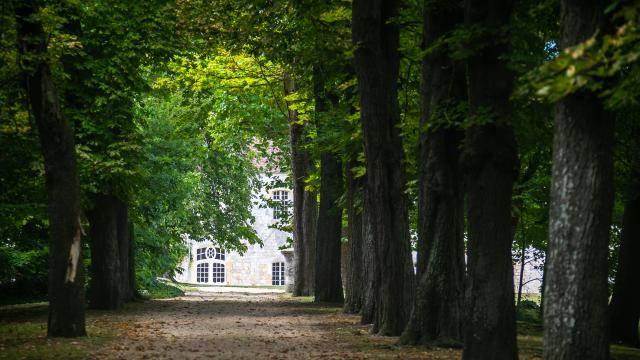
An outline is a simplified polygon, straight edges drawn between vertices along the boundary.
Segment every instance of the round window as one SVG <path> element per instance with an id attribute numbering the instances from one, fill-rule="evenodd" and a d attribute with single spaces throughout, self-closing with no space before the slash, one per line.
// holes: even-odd
<path id="1" fill-rule="evenodd" d="M 207 258 L 211 258 L 210 259 L 215 257 L 215 249 L 213 248 L 208 248 L 206 252 L 207 256 Z"/>

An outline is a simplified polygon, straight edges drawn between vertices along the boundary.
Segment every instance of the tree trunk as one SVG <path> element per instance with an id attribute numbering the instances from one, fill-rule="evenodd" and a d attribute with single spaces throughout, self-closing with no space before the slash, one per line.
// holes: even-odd
<path id="1" fill-rule="evenodd" d="M 343 191 L 343 183 L 342 166 L 339 156 L 329 150 L 324 150 L 321 155 L 320 198 L 320 205 L 317 220 L 315 264 L 315 302 L 343 302 L 344 298 L 341 276 L 341 243 L 342 221 L 342 206 L 338 203 Z M 313 74 L 315 105 L 316 125 L 319 137 L 325 137 L 332 124 L 324 116 L 329 110 L 327 106 L 328 97 L 325 86 L 321 65 L 315 65 Z M 338 104 L 336 98 L 334 105 Z"/>
<path id="2" fill-rule="evenodd" d="M 523 242 L 521 246 L 520 265 L 520 269 L 518 285 L 517 299 L 516 303 L 516 307 L 517 309 L 520 305 L 522 297 L 523 284 L 524 280 L 524 274 L 526 262 L 526 241 L 523 239 Z M 524 229 L 523 231 L 523 236 L 524 238 Z"/>
<path id="3" fill-rule="evenodd" d="M 365 226 L 375 245 L 375 259 L 380 276 L 377 285 L 375 328 L 380 335 L 400 335 L 408 320 L 414 291 L 414 277 L 410 249 L 408 227 L 402 140 L 398 125 L 400 121 L 397 94 L 397 83 L 399 67 L 399 24 L 393 20 L 398 14 L 399 0 L 385 0 L 375 1 L 355 0 L 353 4 L 352 21 L 353 42 L 355 47 L 355 62 L 360 98 L 360 104 L 367 173 L 367 183 L 366 190 L 371 213 L 364 220 L 371 222 Z"/>
<path id="4" fill-rule="evenodd" d="M 132 300 L 134 300 L 141 297 L 137 290 L 136 280 L 135 259 L 135 230 L 133 222 L 129 222 L 129 227 L 130 241 L 128 245 L 128 278 L 129 292 L 132 296 Z"/>
<path id="5" fill-rule="evenodd" d="M 376 292 L 380 281 L 380 276 L 375 254 L 376 254 L 375 238 L 372 232 L 371 207 L 368 194 L 366 190 L 366 179 L 365 177 L 363 187 L 362 234 L 362 297 L 361 324 L 372 324 L 375 320 L 377 296 Z M 376 333 L 375 324 L 372 332 Z"/>
<path id="6" fill-rule="evenodd" d="M 91 253 L 91 266 L 92 276 L 90 298 L 90 306 L 95 309 L 112 310 L 121 308 L 123 297 L 121 291 L 122 276 L 121 274 L 118 220 L 118 210 L 119 200 L 111 195 L 98 194 L 94 198 L 94 208 L 87 213 L 90 223 Z"/>
<path id="7" fill-rule="evenodd" d="M 508 126 L 510 110 L 509 98 L 512 90 L 512 76 L 507 67 L 508 39 L 501 31 L 508 25 L 513 2 L 509 0 L 494 1 L 466 0 L 465 5 L 465 21 L 468 26 L 476 26 L 484 31 L 484 36 L 476 41 L 482 45 L 467 61 L 468 94 L 471 117 L 483 117 L 486 122 L 470 126 L 466 131 L 463 158 L 466 174 L 466 186 L 468 197 L 468 232 L 467 267 L 468 275 L 465 295 L 464 348 L 463 359 L 517 359 L 513 269 L 511 254 L 512 234 L 511 199 L 513 184 L 517 174 L 517 152 L 513 130 Z"/>
<path id="8" fill-rule="evenodd" d="M 118 254 L 120 267 L 119 271 L 120 279 L 120 292 L 122 300 L 125 302 L 133 300 L 134 295 L 130 281 L 130 276 L 129 272 L 131 268 L 129 262 L 133 260 L 129 257 L 132 238 L 131 235 L 131 225 L 129 221 L 128 207 L 126 202 L 125 202 L 116 198 L 117 224 Z"/>
<path id="9" fill-rule="evenodd" d="M 51 76 L 51 71 L 47 61 L 47 35 L 38 19 L 38 7 L 33 0 L 15 2 L 15 9 L 18 44 L 26 94 L 38 129 L 44 159 L 46 187 L 48 198 L 49 230 L 50 234 L 49 251 L 49 274 L 48 295 L 49 301 L 48 336 L 57 337 L 73 337 L 86 335 L 85 324 L 85 296 L 82 251 L 79 180 L 76 159 L 74 138 L 70 127 L 61 110 L 56 89 Z"/>
<path id="10" fill-rule="evenodd" d="M 304 195 L 302 217 L 303 215 L 303 221 L 302 225 L 304 234 L 304 279 L 303 296 L 312 296 L 316 293 L 314 288 L 315 284 L 316 271 L 315 267 L 316 249 L 316 234 L 318 209 L 317 196 L 316 192 L 306 191 L 305 189 Z M 307 155 L 305 164 L 306 168 L 306 174 L 309 174 L 312 165 L 310 156 Z"/>
<path id="11" fill-rule="evenodd" d="M 640 348 L 639 328 L 640 312 L 640 289 L 637 278 L 640 273 L 640 261 L 637 260 L 640 255 L 640 187 L 637 194 L 625 203 L 621 243 L 619 253 L 617 272 L 612 298 L 609 307 L 611 340 L 623 343 Z"/>
<path id="12" fill-rule="evenodd" d="M 309 234 L 305 233 L 305 228 L 315 228 L 309 223 L 308 216 L 310 204 L 305 205 L 305 200 L 309 200 L 309 196 L 305 190 L 305 179 L 308 174 L 308 157 L 302 148 L 305 142 L 305 132 L 304 125 L 299 122 L 298 114 L 297 110 L 290 108 L 295 102 L 287 102 L 288 112 L 290 147 L 293 181 L 293 227 L 295 275 L 294 277 L 293 296 L 303 296 L 310 295 L 309 273 L 310 267 L 308 259 L 310 252 L 308 249 L 311 244 L 308 240 Z M 285 95 L 291 95 L 297 91 L 297 86 L 294 80 L 288 74 L 284 74 L 284 87 Z"/>
<path id="13" fill-rule="evenodd" d="M 544 310 L 544 358 L 549 359 L 607 359 L 609 352 L 607 329 L 608 267 L 607 263 L 608 245 L 612 206 L 612 161 L 613 119 L 605 112 L 601 99 L 594 93 L 581 92 L 568 95 L 558 102 L 555 112 L 549 239 Z M 561 1 L 561 48 L 572 46 L 590 38 L 597 31 L 602 30 L 606 1 Z"/>
<path id="14" fill-rule="evenodd" d="M 345 299 L 344 312 L 354 314 L 359 313 L 362 307 L 363 297 L 363 251 L 362 210 L 361 195 L 363 184 L 363 178 L 354 178 L 353 169 L 356 163 L 353 159 L 346 170 L 347 186 L 348 238 L 348 252 L 349 256 L 347 264 L 347 272 L 345 288 Z"/>
<path id="15" fill-rule="evenodd" d="M 318 214 L 316 244 L 316 253 L 315 302 L 343 302 L 343 290 L 341 278 L 341 240 L 342 218 L 342 208 L 338 202 L 342 192 L 342 166 L 338 157 L 334 154 L 326 152 L 321 155 L 321 175 L 320 206 Z"/>
<path id="16" fill-rule="evenodd" d="M 399 340 L 406 344 L 426 343 L 451 346 L 462 344 L 462 329 L 465 274 L 463 232 L 464 221 L 462 183 L 458 164 L 462 135 L 456 122 L 455 107 L 465 99 L 466 84 L 462 67 L 449 58 L 447 48 L 440 47 L 428 54 L 423 61 L 421 99 L 422 105 L 421 128 L 426 129 L 420 138 L 418 220 L 418 262 L 417 271 L 419 280 L 416 298 L 409 323 Z M 459 3 L 434 2 L 425 6 L 423 42 L 425 47 L 431 46 L 440 38 L 462 22 L 463 14 Z"/>

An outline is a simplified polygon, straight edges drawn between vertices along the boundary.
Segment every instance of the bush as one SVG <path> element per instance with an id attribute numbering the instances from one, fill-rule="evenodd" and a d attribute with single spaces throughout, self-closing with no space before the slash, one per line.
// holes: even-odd
<path id="1" fill-rule="evenodd" d="M 533 323 L 540 323 L 542 320 L 541 315 L 540 306 L 537 302 L 530 300 L 522 300 L 517 308 L 517 312 L 516 316 L 518 321 L 521 321 Z"/>

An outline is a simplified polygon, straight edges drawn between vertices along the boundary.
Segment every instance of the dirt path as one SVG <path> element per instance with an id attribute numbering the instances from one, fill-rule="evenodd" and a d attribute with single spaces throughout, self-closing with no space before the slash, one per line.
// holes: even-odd
<path id="1" fill-rule="evenodd" d="M 358 317 L 341 314 L 340 308 L 314 304 L 289 297 L 283 294 L 194 292 L 177 299 L 151 301 L 133 305 L 121 313 L 95 313 L 89 321 L 96 327 L 114 327 L 119 336 L 117 340 L 106 344 L 90 356 L 97 359 L 297 359 L 319 358 L 340 359 L 390 358 L 416 359 L 420 358 L 441 359 L 459 358 L 459 352 L 448 350 L 427 351 L 419 348 L 400 348 L 393 345 L 396 340 L 368 335 L 368 328 L 358 324 Z"/>
<path id="2" fill-rule="evenodd" d="M 113 359 L 133 360 L 140 359 L 424 359 L 461 359 L 461 350 L 396 345 L 397 338 L 371 335 L 368 326 L 359 325 L 359 316 L 343 314 L 340 307 L 310 303 L 310 298 L 292 298 L 288 295 L 263 289 L 232 289 L 219 287 L 202 289 L 179 298 L 130 303 L 122 310 L 113 312 L 89 310 L 87 314 L 88 337 L 67 339 L 46 337 L 47 303 L 0 307 L 0 360 L 35 359 L 96 359 L 100 360 Z M 519 340 L 520 359 L 541 359 L 542 340 L 537 325 L 521 324 Z M 640 351 L 612 345 L 612 360 L 640 360 Z"/>

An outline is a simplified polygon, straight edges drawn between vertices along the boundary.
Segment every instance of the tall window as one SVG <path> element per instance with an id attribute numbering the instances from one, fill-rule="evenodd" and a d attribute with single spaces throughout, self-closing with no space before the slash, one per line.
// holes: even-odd
<path id="1" fill-rule="evenodd" d="M 199 263 L 201 264 L 197 264 L 196 272 L 197 278 L 197 282 L 200 283 L 206 283 L 208 282 L 209 274 L 209 263 Z"/>
<path id="2" fill-rule="evenodd" d="M 212 263 L 212 282 L 215 283 L 224 283 L 225 281 L 225 268 L 224 264 L 218 263 Z"/>
<path id="3" fill-rule="evenodd" d="M 283 262 L 274 262 L 276 263 L 272 263 L 272 285 L 285 285 L 285 263 Z"/>
<path id="4" fill-rule="evenodd" d="M 272 192 L 272 199 L 274 203 L 273 212 L 273 219 L 282 219 L 288 217 L 289 197 L 289 191 L 285 190 L 276 190 Z"/>

